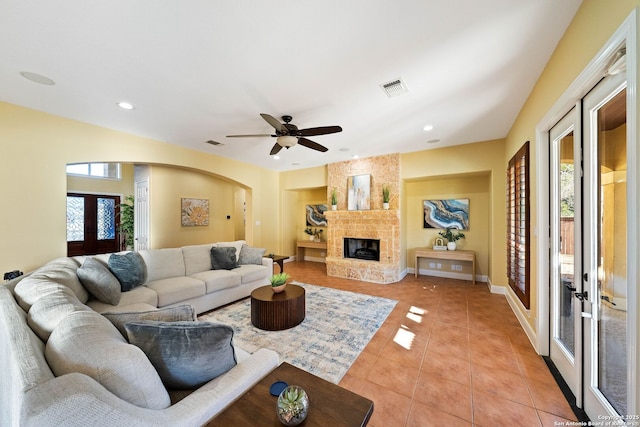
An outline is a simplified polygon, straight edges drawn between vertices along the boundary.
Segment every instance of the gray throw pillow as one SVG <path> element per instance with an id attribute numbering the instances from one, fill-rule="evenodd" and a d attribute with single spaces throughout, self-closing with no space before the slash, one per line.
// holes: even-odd
<path id="1" fill-rule="evenodd" d="M 162 309 L 139 312 L 106 312 L 101 314 L 105 317 L 118 329 L 125 339 L 128 338 L 125 326 L 126 323 L 147 320 L 170 322 L 181 321 L 197 321 L 197 316 L 195 310 L 192 305 L 187 304 L 178 306 L 163 308 Z"/>
<path id="2" fill-rule="evenodd" d="M 244 243 L 240 252 L 238 264 L 243 265 L 249 264 L 253 264 L 262 265 L 262 258 L 267 249 L 263 248 L 254 248 Z"/>
<path id="3" fill-rule="evenodd" d="M 139 347 L 147 356 L 157 371 L 165 386 L 171 389 L 193 389 L 227 372 L 237 364 L 233 343 L 233 330 L 230 326 L 208 322 L 161 322 L 143 321 L 126 323 L 125 326 L 130 343 Z"/>
<path id="4" fill-rule="evenodd" d="M 120 283 L 123 292 L 131 290 L 145 283 L 146 279 L 146 266 L 141 256 L 136 252 L 130 252 L 123 254 L 111 254 L 108 261 L 108 266 L 111 271 L 116 277 Z"/>
<path id="5" fill-rule="evenodd" d="M 108 268 L 99 261 L 93 258 L 87 258 L 82 265 L 76 272 L 83 286 L 96 298 L 100 301 L 112 305 L 116 305 L 120 302 L 121 296 L 121 285 L 117 278 L 110 272 Z"/>
<path id="6" fill-rule="evenodd" d="M 219 270 L 223 269 L 228 270 L 238 267 L 236 259 L 236 248 L 232 247 L 211 247 L 211 264 L 213 270 Z"/>

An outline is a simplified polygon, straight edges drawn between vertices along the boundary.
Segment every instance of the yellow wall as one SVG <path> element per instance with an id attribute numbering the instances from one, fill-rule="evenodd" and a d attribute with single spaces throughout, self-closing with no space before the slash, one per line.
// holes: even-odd
<path id="1" fill-rule="evenodd" d="M 550 59 L 520 112 L 506 138 L 504 160 L 505 165 L 526 140 L 530 142 L 531 228 L 531 277 L 531 303 L 529 312 L 520 307 L 520 311 L 535 331 L 536 325 L 538 283 L 549 279 L 537 275 L 538 261 L 536 257 L 539 245 L 537 235 L 538 221 L 536 207 L 537 194 L 540 192 L 536 185 L 538 177 L 537 171 L 540 166 L 536 161 L 536 127 L 555 103 L 564 93 L 633 10 L 640 5 L 640 0 L 620 0 L 614 1 L 584 0 L 581 6 Z"/>
<path id="2" fill-rule="evenodd" d="M 503 161 L 504 140 L 495 140 L 433 150 L 401 154 L 401 178 L 404 182 L 401 211 L 403 224 L 402 249 L 405 253 L 412 248 L 411 244 L 415 243 L 424 246 L 428 243 L 428 233 L 414 229 L 416 221 L 412 216 L 416 211 L 415 203 L 418 197 L 415 193 L 410 199 L 411 192 L 437 191 L 428 183 L 435 179 L 439 180 L 445 185 L 451 186 L 451 195 L 479 192 L 485 195 L 478 198 L 478 202 L 487 207 L 485 212 L 470 205 L 470 214 L 475 216 L 470 219 L 472 228 L 464 243 L 468 249 L 479 247 L 481 274 L 488 276 L 492 285 L 506 286 L 506 227 L 505 173 L 506 167 Z M 483 184 L 470 190 L 464 189 L 464 184 L 478 175 L 482 176 Z M 474 229 L 476 221 L 480 224 L 487 224 L 487 232 L 478 234 Z M 422 183 L 425 187 L 415 187 L 415 182 Z M 420 234 L 418 240 L 413 236 L 414 232 Z M 441 190 L 445 193 L 449 190 Z"/>
<path id="3" fill-rule="evenodd" d="M 490 255 L 489 238 L 492 225 L 489 220 L 488 214 L 491 210 L 490 177 L 489 173 L 484 173 L 445 178 L 430 178 L 405 182 L 406 216 L 407 220 L 406 227 L 407 232 L 406 245 L 410 254 L 407 259 L 408 267 L 415 267 L 415 259 L 412 248 L 421 247 L 431 247 L 441 230 L 423 228 L 423 201 L 430 199 L 469 199 L 469 230 L 464 230 L 465 238 L 456 242 L 458 249 L 471 250 L 476 251 L 476 275 L 488 275 L 488 266 Z M 463 263 L 463 269 L 462 274 L 472 274 L 472 269 L 470 263 Z M 442 262 L 442 272 L 451 273 L 450 262 Z M 427 269 L 426 259 L 420 263 L 420 269 Z"/>
<path id="4" fill-rule="evenodd" d="M 151 178 L 150 187 L 152 191 L 150 211 L 154 213 L 150 231 L 152 246 L 157 248 L 178 247 L 193 244 L 201 244 L 220 241 L 231 241 L 236 240 L 236 221 L 242 222 L 242 218 L 237 218 L 235 214 L 235 194 L 238 186 L 229 182 L 201 172 L 172 167 L 152 165 L 151 170 Z M 181 226 L 181 198 L 209 199 L 209 226 Z M 232 217 L 227 220 L 226 215 Z"/>
<path id="5" fill-rule="evenodd" d="M 279 200 L 279 180 L 277 172 L 166 143 L 88 124 L 5 103 L 0 103 L 0 147 L 3 159 L 8 159 L 0 170 L 0 192 L 3 202 L 0 212 L 0 222 L 3 226 L 3 237 L 0 241 L 0 272 L 17 269 L 29 271 L 54 258 L 66 255 L 66 202 L 67 180 L 65 171 L 66 163 L 95 162 L 114 162 L 173 165 L 202 171 L 224 177 L 252 190 L 248 202 L 247 241 L 257 246 L 269 247 L 280 240 L 280 225 L 278 221 L 278 209 L 274 207 L 274 200 Z"/>

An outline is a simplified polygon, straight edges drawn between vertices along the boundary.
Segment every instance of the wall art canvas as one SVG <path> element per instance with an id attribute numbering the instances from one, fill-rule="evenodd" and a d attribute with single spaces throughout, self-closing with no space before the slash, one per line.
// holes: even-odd
<path id="1" fill-rule="evenodd" d="M 209 200 L 207 199 L 181 198 L 181 226 L 209 226 Z"/>
<path id="2" fill-rule="evenodd" d="M 423 200 L 423 227 L 427 228 L 444 229 L 448 227 L 452 227 L 462 230 L 469 230 L 469 199 L 446 199 L 442 200 Z"/>
<path id="3" fill-rule="evenodd" d="M 327 219 L 325 213 L 327 210 L 327 204 L 317 204 L 313 205 L 306 205 L 306 226 L 327 226 Z"/>
<path id="4" fill-rule="evenodd" d="M 365 175 L 348 176 L 347 190 L 348 202 L 348 210 L 370 210 L 370 197 L 371 175 L 367 174 Z"/>

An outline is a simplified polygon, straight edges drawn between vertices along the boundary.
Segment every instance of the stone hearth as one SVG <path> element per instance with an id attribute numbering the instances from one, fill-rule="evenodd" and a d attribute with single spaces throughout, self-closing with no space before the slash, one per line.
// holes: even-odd
<path id="1" fill-rule="evenodd" d="M 400 264 L 400 211 L 394 210 L 340 211 L 325 211 L 328 223 L 326 268 L 329 276 L 346 278 L 384 284 L 397 282 L 401 279 Z M 361 260 L 343 257 L 344 249 L 344 237 L 349 238 L 373 239 L 380 240 L 380 261 Z"/>

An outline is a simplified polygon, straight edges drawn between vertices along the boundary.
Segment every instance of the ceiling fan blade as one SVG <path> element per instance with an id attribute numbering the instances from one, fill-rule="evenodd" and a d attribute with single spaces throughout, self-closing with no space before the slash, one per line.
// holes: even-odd
<path id="1" fill-rule="evenodd" d="M 299 138 L 298 141 L 299 144 L 304 146 L 321 152 L 325 152 L 329 150 L 325 147 L 317 143 L 306 138 Z"/>
<path id="2" fill-rule="evenodd" d="M 281 122 L 272 116 L 261 112 L 260 116 L 278 131 L 282 132 L 286 130 Z"/>
<path id="3" fill-rule="evenodd" d="M 275 137 L 278 135 L 268 134 L 247 134 L 245 135 L 228 135 L 225 137 L 229 138 L 233 138 L 252 137 Z"/>
<path id="4" fill-rule="evenodd" d="M 313 136 L 329 134 L 341 132 L 342 128 L 339 126 L 327 126 L 323 127 L 318 127 L 302 129 L 296 132 L 296 136 Z"/>
<path id="5" fill-rule="evenodd" d="M 270 155 L 276 155 L 282 148 L 282 146 L 277 143 L 273 146 L 273 147 L 270 153 Z"/>

